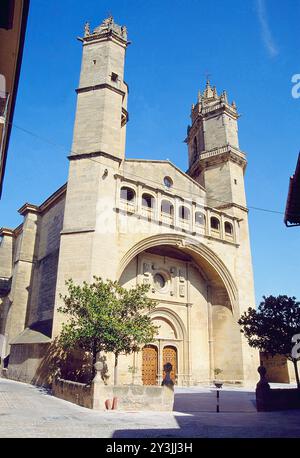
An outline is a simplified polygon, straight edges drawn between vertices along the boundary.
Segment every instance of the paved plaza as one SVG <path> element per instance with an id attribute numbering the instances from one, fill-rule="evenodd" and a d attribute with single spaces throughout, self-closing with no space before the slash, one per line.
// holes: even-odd
<path id="1" fill-rule="evenodd" d="M 300 410 L 276 412 L 257 413 L 255 406 L 255 395 L 253 390 L 227 387 L 222 390 L 220 400 L 221 413 L 216 413 L 216 394 L 213 388 L 206 387 L 176 388 L 174 412 L 120 412 L 116 411 L 102 412 L 95 412 L 56 398 L 52 396 L 44 389 L 0 378 L 0 437 L 40 438 L 44 437 L 55 438 L 160 438 L 221 438 L 300 437 Z"/>

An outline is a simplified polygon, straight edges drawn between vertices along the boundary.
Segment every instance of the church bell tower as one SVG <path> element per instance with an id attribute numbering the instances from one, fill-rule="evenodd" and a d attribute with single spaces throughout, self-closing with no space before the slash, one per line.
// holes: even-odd
<path id="1" fill-rule="evenodd" d="M 73 154 L 85 154 L 104 153 L 124 160 L 125 149 L 126 124 L 128 120 L 127 105 L 128 88 L 124 80 L 124 66 L 125 54 L 128 44 L 126 27 L 117 25 L 112 17 L 108 17 L 92 32 L 88 23 L 86 23 L 84 37 L 79 39 L 83 45 L 82 63 L 79 87 L 77 91 L 78 97 L 72 149 Z"/>
<path id="2" fill-rule="evenodd" d="M 188 128 L 186 142 L 188 144 L 189 164 L 188 174 L 205 188 L 207 192 L 207 205 L 217 208 L 228 207 L 230 203 L 245 207 L 246 201 L 244 187 L 244 173 L 247 163 L 245 154 L 239 149 L 238 132 L 238 115 L 235 103 L 229 103 L 226 92 L 218 95 L 216 88 L 211 86 L 208 79 L 203 94 L 199 93 L 196 105 L 192 104 L 191 117 L 192 124 Z"/>

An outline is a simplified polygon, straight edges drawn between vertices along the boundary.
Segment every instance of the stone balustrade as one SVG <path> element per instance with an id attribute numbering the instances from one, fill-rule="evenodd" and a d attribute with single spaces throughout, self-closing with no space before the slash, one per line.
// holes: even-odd
<path id="1" fill-rule="evenodd" d="M 142 218 L 146 221 L 160 225 L 169 226 L 171 230 L 182 231 L 195 236 L 211 238 L 234 244 L 238 244 L 238 220 L 225 212 L 205 206 L 200 206 L 190 201 L 183 201 L 178 198 L 171 197 L 164 195 L 160 192 L 160 196 L 153 195 L 152 207 L 148 207 L 143 203 L 142 199 L 137 197 L 134 189 L 132 188 L 134 198 L 130 201 L 120 197 L 117 200 L 117 211 L 130 215 L 136 215 L 137 218 Z M 168 202 L 169 204 L 167 211 L 163 211 L 163 202 Z M 182 218 L 182 206 L 186 211 L 184 212 L 186 217 Z M 123 182 L 122 185 L 130 188 L 130 184 Z"/>

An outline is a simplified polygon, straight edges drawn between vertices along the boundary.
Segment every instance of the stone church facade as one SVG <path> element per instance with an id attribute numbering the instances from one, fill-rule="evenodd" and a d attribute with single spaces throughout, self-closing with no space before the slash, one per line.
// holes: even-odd
<path id="1" fill-rule="evenodd" d="M 214 368 L 222 369 L 222 379 L 233 382 L 244 382 L 257 379 L 258 354 L 249 347 L 241 334 L 237 321 L 242 312 L 255 303 L 244 177 L 247 162 L 238 142 L 238 115 L 236 105 L 228 101 L 226 91 L 219 95 L 207 80 L 206 89 L 198 95 L 196 104 L 192 104 L 191 121 L 186 138 L 190 168 L 185 173 L 167 160 L 125 159 L 128 87 L 124 80 L 125 51 L 128 45 L 127 30 L 108 18 L 92 32 L 87 24 L 82 42 L 83 53 L 72 149 L 67 183 L 39 206 L 26 203 L 18 212 L 25 218 L 17 229 L 1 229 L 0 262 L 0 346 L 2 364 L 8 366 L 8 377 L 25 381 L 33 381 L 51 342 L 59 334 L 64 317 L 56 310 L 61 303 L 60 294 L 66 292 L 65 281 L 71 277 L 75 282 L 91 281 L 94 275 L 117 280 L 127 288 L 143 282 L 150 285 L 149 295 L 159 303 L 151 317 L 160 328 L 156 340 L 137 354 L 120 358 L 119 381 L 125 383 L 161 384 L 163 375 L 163 365 L 167 360 L 173 363 L 173 376 L 179 385 L 197 385 L 214 379 Z M 112 360 L 108 354 L 109 375 L 112 371 Z M 107 383 L 113 383 L 112 374 Z"/>

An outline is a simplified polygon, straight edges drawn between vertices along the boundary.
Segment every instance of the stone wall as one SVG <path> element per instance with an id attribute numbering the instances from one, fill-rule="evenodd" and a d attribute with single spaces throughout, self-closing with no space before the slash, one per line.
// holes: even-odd
<path id="1" fill-rule="evenodd" d="M 111 406 L 114 398 L 117 398 L 117 409 L 121 411 L 172 411 L 174 402 L 174 392 L 172 388 L 155 386 L 124 385 L 114 386 L 106 386 L 102 383 L 94 383 L 87 385 L 57 378 L 53 381 L 52 388 L 54 396 L 79 405 L 97 410 L 106 410 L 105 402 L 109 399 Z"/>
<path id="2" fill-rule="evenodd" d="M 71 381 L 65 380 L 58 378 L 53 381 L 52 387 L 52 391 L 55 396 L 61 399 L 80 405 L 80 406 L 92 409 L 93 407 L 93 402 L 92 389 L 91 385 L 87 385 Z"/>
<path id="3" fill-rule="evenodd" d="M 40 369 L 46 354 L 49 348 L 49 343 L 34 343 L 27 344 L 23 343 L 21 344 L 15 344 L 11 345 L 10 361 L 7 372 L 7 377 L 10 379 L 26 383 L 30 383 L 38 385 L 48 385 L 47 381 L 48 373 L 41 374 Z"/>
<path id="4" fill-rule="evenodd" d="M 47 211 L 43 215 L 40 219 L 39 228 L 38 252 L 33 275 L 31 299 L 28 310 L 28 320 L 27 325 L 38 322 L 42 322 L 46 320 L 52 320 L 53 314 L 57 276 L 57 269 L 59 256 L 60 232 L 62 230 L 65 201 L 63 197 Z"/>

